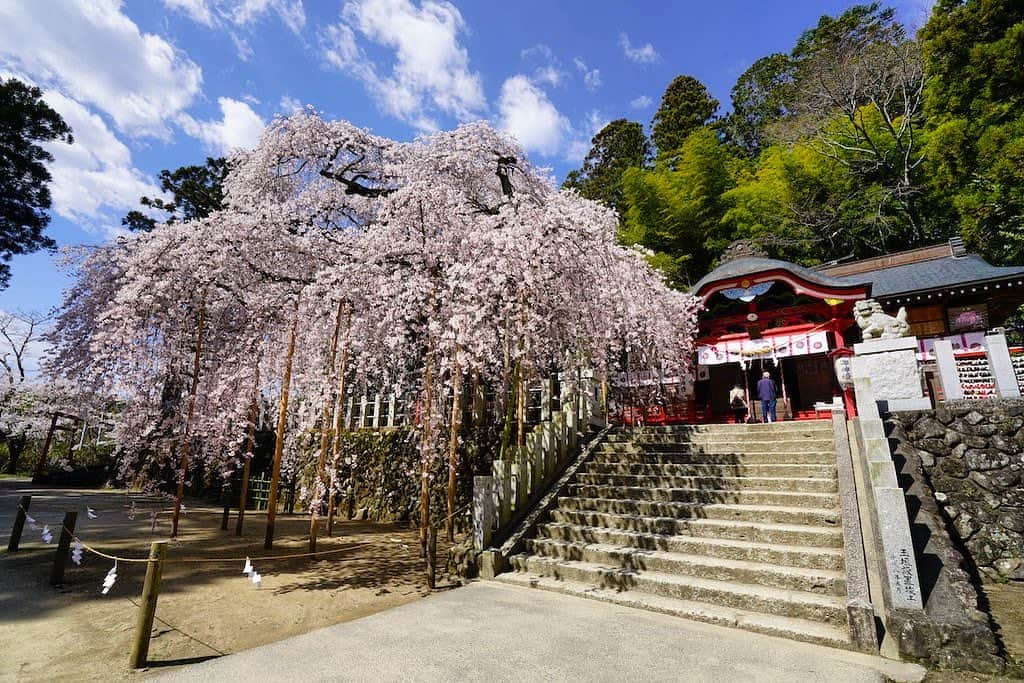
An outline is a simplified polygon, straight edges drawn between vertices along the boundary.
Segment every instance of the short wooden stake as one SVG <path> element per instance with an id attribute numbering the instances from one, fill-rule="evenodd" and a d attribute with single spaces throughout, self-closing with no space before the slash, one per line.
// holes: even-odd
<path id="1" fill-rule="evenodd" d="M 436 583 L 436 552 L 437 530 L 435 526 L 429 525 L 427 531 L 426 566 L 426 575 L 428 588 L 434 590 Z"/>
<path id="2" fill-rule="evenodd" d="M 19 550 L 20 539 L 22 535 L 28 509 L 32 498 L 29 494 L 20 498 L 19 504 L 8 545 L 8 552 L 14 552 Z"/>
<path id="3" fill-rule="evenodd" d="M 167 541 L 153 541 L 151 545 L 141 601 L 139 607 L 139 615 L 129 664 L 132 669 L 143 668 L 147 662 L 148 652 L 161 581 L 163 563 L 166 555 Z"/>
<path id="4" fill-rule="evenodd" d="M 227 530 L 228 526 L 231 503 L 231 487 L 230 486 L 222 488 L 223 506 L 221 525 L 221 530 Z"/>
<path id="5" fill-rule="evenodd" d="M 70 546 L 77 519 L 77 511 L 70 511 L 65 513 L 54 561 L 50 579 L 50 584 L 54 586 L 63 585 L 65 565 L 69 554 Z"/>

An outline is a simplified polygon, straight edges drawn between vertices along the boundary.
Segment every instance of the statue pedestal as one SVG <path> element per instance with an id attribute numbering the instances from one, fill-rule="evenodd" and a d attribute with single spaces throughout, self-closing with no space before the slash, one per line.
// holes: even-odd
<path id="1" fill-rule="evenodd" d="M 918 341 L 916 337 L 905 337 L 893 339 L 878 339 L 855 344 L 852 362 L 853 377 L 869 377 L 880 412 L 911 410 L 927 410 L 931 408 L 931 402 L 923 393 L 920 373 L 917 359 Z"/>

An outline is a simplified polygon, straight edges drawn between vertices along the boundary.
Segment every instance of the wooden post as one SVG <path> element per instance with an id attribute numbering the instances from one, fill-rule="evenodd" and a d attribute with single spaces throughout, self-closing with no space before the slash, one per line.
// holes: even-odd
<path id="1" fill-rule="evenodd" d="M 45 471 L 45 467 L 52 442 L 57 423 L 60 413 L 55 412 L 52 416 L 50 425 L 45 438 L 43 448 L 32 479 L 33 483 L 38 483 L 41 479 Z"/>
<path id="2" fill-rule="evenodd" d="M 182 453 L 179 465 L 178 482 L 172 524 L 171 537 L 176 539 L 178 529 L 185 482 L 187 475 L 189 457 L 191 424 L 193 419 L 201 367 L 201 359 L 205 322 L 205 298 L 200 307 L 197 326 L 196 345 L 192 380 L 182 442 Z"/>
<path id="3" fill-rule="evenodd" d="M 286 425 L 292 370 L 292 363 L 295 349 L 297 324 L 299 311 L 299 298 L 296 297 L 295 312 L 290 329 L 288 346 L 282 385 L 282 392 L 278 419 L 270 488 L 268 495 L 267 512 L 267 521 L 264 544 L 265 549 L 272 549 L 278 494 L 278 488 Z"/>
<path id="4" fill-rule="evenodd" d="M 221 530 L 227 530 L 228 526 L 230 510 L 231 494 L 231 485 L 227 485 L 222 488 L 223 505 L 221 525 Z"/>
<path id="5" fill-rule="evenodd" d="M 139 669 L 146 665 L 151 634 L 157 603 L 162 575 L 162 567 L 166 555 L 167 541 L 153 541 L 151 545 L 141 601 L 139 607 L 139 615 L 129 665 L 133 669 Z"/>
<path id="6" fill-rule="evenodd" d="M 75 528 L 77 517 L 77 511 L 70 511 L 65 513 L 52 569 L 50 580 L 50 584 L 55 586 L 63 584 L 65 565 L 68 555 L 72 537 Z"/>
<path id="7" fill-rule="evenodd" d="M 426 575 L 428 588 L 434 590 L 436 583 L 436 552 L 437 530 L 435 526 L 431 525 L 428 529 L 426 556 Z"/>
<path id="8" fill-rule="evenodd" d="M 329 484 L 325 472 L 327 452 L 331 439 L 332 426 L 330 422 L 333 397 L 329 394 L 324 401 L 321 417 L 321 435 L 320 448 L 317 466 L 317 475 L 316 487 L 325 489 Z M 337 350 L 344 308 L 344 301 L 340 301 L 338 306 L 333 333 L 328 354 L 327 373 L 331 384 L 335 380 Z M 316 494 L 312 502 L 309 541 L 309 552 L 315 552 L 316 548 L 319 523 L 323 501 L 321 494 Z"/>
<path id="9" fill-rule="evenodd" d="M 427 552 L 427 538 L 429 521 L 430 481 L 430 457 L 432 449 L 433 377 L 433 340 L 429 340 L 424 377 L 424 391 L 423 428 L 421 456 L 421 480 L 419 540 L 421 556 L 425 557 Z"/>
<path id="10" fill-rule="evenodd" d="M 258 418 L 258 404 L 257 399 L 259 391 L 259 363 L 256 367 L 254 392 L 250 410 L 250 419 L 247 436 L 247 448 L 244 456 L 244 462 L 240 487 L 238 516 L 236 521 L 235 536 L 241 536 L 242 534 L 245 514 L 248 502 L 248 489 L 251 472 L 251 463 L 254 452 L 256 423 Z"/>
<path id="11" fill-rule="evenodd" d="M 328 502 L 328 511 L 327 534 L 330 538 L 333 534 L 333 530 L 336 507 L 337 472 L 341 448 L 342 435 L 346 421 L 345 383 L 348 359 L 348 348 L 347 339 L 351 322 L 351 310 L 347 313 L 345 329 L 346 342 L 342 347 L 334 412 L 334 422 L 332 452 L 332 464 Z M 354 475 L 350 474 L 350 482 Z"/>
<path id="12" fill-rule="evenodd" d="M 453 389 L 452 412 L 449 447 L 447 506 L 446 533 L 449 541 L 454 541 L 454 520 L 456 492 L 456 482 L 458 466 L 458 443 L 462 420 L 462 371 L 459 359 L 459 348 L 457 347 L 455 353 L 455 357 L 453 369 Z"/>
<path id="13" fill-rule="evenodd" d="M 8 552 L 15 552 L 19 550 L 19 545 L 31 500 L 31 495 L 25 495 L 20 498 L 16 515 L 8 545 Z"/>

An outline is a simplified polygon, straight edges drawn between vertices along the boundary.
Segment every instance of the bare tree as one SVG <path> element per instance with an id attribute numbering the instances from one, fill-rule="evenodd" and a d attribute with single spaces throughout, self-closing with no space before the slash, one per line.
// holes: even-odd
<path id="1" fill-rule="evenodd" d="M 4 370 L 0 387 L 0 440 L 7 445 L 8 459 L 5 470 L 8 474 L 16 472 L 21 457 L 29 440 L 29 434 L 24 424 L 16 416 L 27 408 L 23 390 L 32 373 L 31 365 L 35 358 L 35 346 L 41 341 L 51 319 L 51 315 L 37 312 L 19 313 L 0 312 L 0 364 Z"/>

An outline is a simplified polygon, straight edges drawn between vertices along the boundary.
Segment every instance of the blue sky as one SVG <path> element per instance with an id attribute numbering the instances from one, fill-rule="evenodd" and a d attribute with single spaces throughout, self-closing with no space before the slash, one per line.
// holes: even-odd
<path id="1" fill-rule="evenodd" d="M 102 243 L 117 234 L 121 216 L 136 206 L 139 195 L 157 195 L 156 173 L 254 144 L 266 121 L 310 103 L 327 117 L 347 119 L 376 133 L 401 140 L 483 118 L 519 137 L 535 163 L 549 167 L 559 181 L 578 164 L 594 132 L 611 119 L 625 117 L 648 123 L 669 80 L 684 72 L 702 80 L 727 110 L 732 83 L 757 57 L 790 49 L 798 35 L 824 14 L 837 14 L 853 3 L 830 0 L 745 0 L 638 2 L 582 0 L 439 2 L 408 0 L 9 0 L 0 5 L 0 76 L 16 76 L 44 87 L 47 101 L 74 127 L 75 146 L 54 146 L 53 220 L 48 232 L 61 246 Z M 55 264 L 55 255 L 44 253 L 14 258 L 11 286 L 0 294 L 0 310 L 41 310 L 58 305 L 68 281 Z M 902 0 L 893 3 L 903 21 L 916 26 L 924 20 L 932 0 Z"/>

